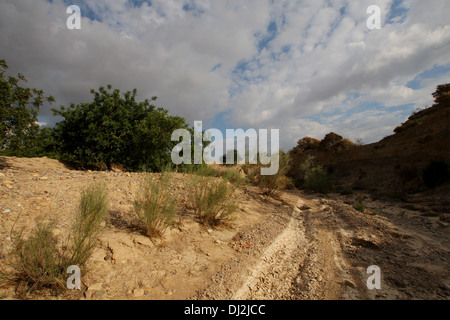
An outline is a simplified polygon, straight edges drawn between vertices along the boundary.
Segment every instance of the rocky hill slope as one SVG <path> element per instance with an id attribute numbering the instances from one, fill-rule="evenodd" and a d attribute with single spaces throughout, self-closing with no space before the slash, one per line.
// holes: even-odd
<path id="1" fill-rule="evenodd" d="M 301 183 L 304 174 L 300 166 L 309 157 L 313 157 L 314 162 L 321 165 L 334 177 L 336 190 L 369 190 L 378 194 L 405 199 L 422 198 L 426 196 L 444 211 L 449 204 L 450 176 L 449 172 L 450 156 L 450 85 L 441 85 L 433 95 L 437 101 L 432 107 L 416 112 L 404 123 L 396 128 L 394 134 L 385 138 L 378 142 L 360 146 L 354 145 L 349 141 L 333 133 L 329 134 L 321 141 L 310 138 L 301 139 L 291 153 L 293 157 L 293 167 L 291 171 L 291 176 Z"/>

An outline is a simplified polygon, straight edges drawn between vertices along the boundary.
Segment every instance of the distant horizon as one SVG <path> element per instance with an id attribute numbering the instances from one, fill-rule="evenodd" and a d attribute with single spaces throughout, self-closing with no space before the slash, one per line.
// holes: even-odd
<path id="1" fill-rule="evenodd" d="M 450 3 L 445 0 L 427 2 L 415 0 L 327 1 L 221 1 L 193 0 L 179 1 L 147 0 L 34 0 L 5 0 L 0 3 L 0 59 L 5 59 L 9 67 L 7 73 L 11 75 L 23 74 L 28 81 L 25 86 L 37 88 L 56 98 L 56 104 L 42 106 L 38 119 L 40 125 L 51 126 L 62 119 L 53 116 L 51 108 L 93 101 L 89 90 L 110 84 L 123 93 L 136 88 L 139 102 L 157 96 L 153 104 L 168 110 L 170 114 L 184 117 L 190 126 L 198 119 L 206 128 L 229 129 L 280 129 L 280 149 L 288 150 L 295 146 L 297 141 L 306 136 L 322 139 L 327 133 L 334 132 L 353 141 L 360 139 L 363 144 L 374 143 L 392 134 L 395 127 L 406 121 L 413 111 L 433 104 L 432 94 L 438 85 L 450 82 L 450 26 L 448 18 Z M 66 12 L 69 5 L 79 6 L 81 13 L 80 30 L 69 30 L 66 23 L 70 15 Z M 381 11 L 380 29 L 369 29 L 366 23 L 370 16 L 366 10 L 375 4 Z"/>

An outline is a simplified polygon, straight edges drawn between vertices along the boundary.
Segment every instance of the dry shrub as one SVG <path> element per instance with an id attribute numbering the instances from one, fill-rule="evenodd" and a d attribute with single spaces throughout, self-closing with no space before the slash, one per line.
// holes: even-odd
<path id="1" fill-rule="evenodd" d="M 165 231 L 172 223 L 177 211 L 177 197 L 171 193 L 171 174 L 166 172 L 161 174 L 160 180 L 156 181 L 152 179 L 151 175 L 148 175 L 141 184 L 138 191 L 134 202 L 134 206 L 136 214 L 144 226 L 145 232 L 149 237 L 162 237 Z"/>
<path id="2" fill-rule="evenodd" d="M 107 210 L 107 198 L 106 185 L 103 183 L 97 183 L 89 186 L 81 192 L 81 198 L 78 213 L 75 220 L 72 233 L 71 264 L 80 266 L 85 264 L 91 255 L 97 243 L 97 236 L 100 229 L 100 225 L 104 218 Z"/>
<path id="3" fill-rule="evenodd" d="M 191 192 L 190 201 L 195 212 L 201 222 L 212 226 L 216 226 L 225 221 L 228 221 L 237 208 L 234 202 L 233 195 L 236 188 L 226 180 L 194 175 L 191 180 L 190 187 Z"/>
<path id="4" fill-rule="evenodd" d="M 3 285 L 16 285 L 19 298 L 35 290 L 48 289 L 57 294 L 66 288 L 67 268 L 72 265 L 78 266 L 83 274 L 86 270 L 85 266 L 97 242 L 97 237 L 100 230 L 100 224 L 105 214 L 107 207 L 107 196 L 104 184 L 96 184 L 90 186 L 82 192 L 78 213 L 69 235 L 66 241 L 60 241 L 54 234 L 55 221 L 39 223 L 28 238 L 24 236 L 23 230 L 13 236 L 14 246 L 5 265 L 0 271 L 0 279 Z"/>
<path id="5" fill-rule="evenodd" d="M 286 176 L 286 175 L 289 170 L 291 160 L 289 155 L 280 151 L 279 156 L 279 168 L 277 173 L 273 175 L 261 175 L 261 166 L 255 166 L 259 171 L 252 171 L 253 176 L 252 178 L 255 183 L 259 186 L 262 191 L 263 195 L 267 197 L 278 198 L 282 191 L 293 186 L 291 179 Z"/>

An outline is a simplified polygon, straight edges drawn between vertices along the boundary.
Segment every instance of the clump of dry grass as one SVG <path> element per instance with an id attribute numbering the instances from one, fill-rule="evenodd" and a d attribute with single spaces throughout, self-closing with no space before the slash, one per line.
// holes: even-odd
<path id="1" fill-rule="evenodd" d="M 237 208 L 233 198 L 235 187 L 226 180 L 194 175 L 192 178 L 190 185 L 191 194 L 190 199 L 192 206 L 200 221 L 211 226 L 216 226 L 224 222 L 229 220 Z"/>
<path id="2" fill-rule="evenodd" d="M 97 243 L 97 236 L 100 229 L 100 225 L 104 218 L 107 210 L 107 195 L 105 183 L 98 183 L 91 185 L 81 192 L 81 198 L 78 213 L 76 217 L 75 222 L 72 228 L 72 241 L 70 262 L 74 265 L 85 265 Z"/>
<path id="3" fill-rule="evenodd" d="M 267 198 L 271 197 L 274 198 L 278 198 L 283 190 L 293 187 L 292 181 L 286 175 L 289 169 L 290 163 L 290 159 L 289 155 L 280 151 L 278 155 L 279 157 L 279 167 L 277 173 L 273 175 L 261 175 L 261 167 L 264 167 L 260 164 L 256 165 L 246 165 L 243 172 L 246 172 L 249 179 L 258 186 L 261 190 L 263 195 Z"/>
<path id="4" fill-rule="evenodd" d="M 0 269 L 0 284 L 5 285 L 16 285 L 17 296 L 23 296 L 36 290 L 49 289 L 55 293 L 59 293 L 66 288 L 67 268 L 72 265 L 78 266 L 83 274 L 86 270 L 85 266 L 96 244 L 101 222 L 107 210 L 107 196 L 105 184 L 96 184 L 90 186 L 82 192 L 78 213 L 69 235 L 65 241 L 60 241 L 55 235 L 55 221 L 40 222 L 27 238 L 22 230 L 13 236 L 14 247 L 10 253 L 5 266 Z"/>
<path id="5" fill-rule="evenodd" d="M 149 175 L 144 179 L 138 190 L 134 204 L 136 214 L 144 226 L 145 232 L 149 237 L 161 237 L 167 228 L 172 223 L 177 211 L 177 200 L 176 196 L 172 194 L 171 187 L 171 174 L 166 172 L 161 174 L 160 180 L 156 181 Z"/>

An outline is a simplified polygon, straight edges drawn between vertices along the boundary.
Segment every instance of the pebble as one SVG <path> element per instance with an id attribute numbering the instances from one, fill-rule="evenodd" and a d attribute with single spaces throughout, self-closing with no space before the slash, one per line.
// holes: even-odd
<path id="1" fill-rule="evenodd" d="M 103 283 L 96 283 L 88 287 L 88 290 L 91 291 L 101 291 L 103 286 Z"/>
<path id="2" fill-rule="evenodd" d="M 2 213 L 10 213 L 11 211 L 11 209 L 5 209 L 5 211 L 4 209 Z"/>
<path id="3" fill-rule="evenodd" d="M 144 289 L 138 288 L 136 289 L 134 289 L 133 292 L 134 297 L 140 297 L 144 295 L 145 293 Z"/>
<path id="4" fill-rule="evenodd" d="M 350 287 L 352 288 L 356 288 L 356 286 L 353 282 L 349 280 L 345 280 L 344 283 Z"/>

